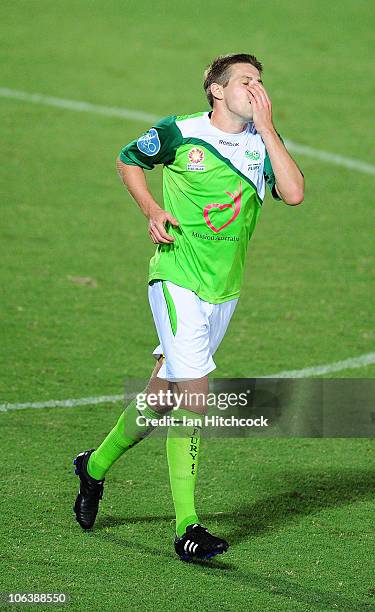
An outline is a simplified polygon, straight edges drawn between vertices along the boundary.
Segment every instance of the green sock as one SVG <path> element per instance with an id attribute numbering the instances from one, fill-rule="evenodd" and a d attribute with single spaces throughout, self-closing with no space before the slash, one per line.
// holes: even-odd
<path id="1" fill-rule="evenodd" d="M 200 522 L 195 510 L 194 495 L 198 464 L 198 457 L 200 441 L 200 433 L 203 416 L 185 409 L 176 409 L 169 415 L 182 421 L 182 417 L 189 419 L 199 420 L 200 425 L 178 425 L 168 427 L 167 444 L 167 456 L 169 469 L 170 481 L 176 516 L 176 532 L 179 537 L 185 532 L 187 525 Z"/>
<path id="2" fill-rule="evenodd" d="M 155 429 L 155 426 L 138 425 L 136 421 L 137 417 L 141 415 L 150 419 L 158 419 L 162 416 L 147 406 L 144 410 L 138 410 L 136 404 L 136 397 L 134 399 L 120 416 L 117 423 L 98 448 L 91 455 L 88 462 L 87 469 L 90 476 L 98 480 L 102 480 L 108 470 L 113 464 L 123 453 L 145 437 Z"/>

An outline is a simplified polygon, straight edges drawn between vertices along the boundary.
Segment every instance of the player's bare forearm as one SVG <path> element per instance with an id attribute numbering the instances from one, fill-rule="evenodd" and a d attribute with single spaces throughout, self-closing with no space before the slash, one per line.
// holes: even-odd
<path id="1" fill-rule="evenodd" d="M 179 223 L 171 214 L 160 207 L 153 197 L 148 188 L 145 176 L 144 170 L 139 166 L 124 164 L 119 157 L 116 161 L 117 172 L 130 194 L 137 203 L 143 213 L 148 219 L 148 230 L 151 240 L 156 244 L 173 242 L 174 238 L 165 230 L 165 224 L 167 221 L 176 227 Z"/>
<path id="2" fill-rule="evenodd" d="M 304 179 L 297 165 L 282 142 L 273 126 L 271 127 L 262 129 L 260 133 L 266 147 L 272 166 L 276 181 L 276 187 L 279 194 L 286 203 L 290 205 L 298 205 L 303 201 L 304 195 Z"/>
<path id="3" fill-rule="evenodd" d="M 117 171 L 122 181 L 132 197 L 136 201 L 144 215 L 149 218 L 153 211 L 160 210 L 161 209 L 153 197 L 148 188 L 144 172 L 140 166 L 134 166 L 125 164 L 118 158 L 116 161 L 116 165 Z"/>
<path id="4" fill-rule="evenodd" d="M 274 127 L 272 119 L 272 104 L 267 92 L 262 84 L 259 82 L 249 86 L 249 94 L 253 110 L 253 118 L 257 131 L 260 134 L 268 152 L 276 181 L 276 188 L 283 201 L 290 205 L 296 205 L 302 203 L 304 196 L 304 179 L 297 165 L 288 152 L 278 135 Z"/>

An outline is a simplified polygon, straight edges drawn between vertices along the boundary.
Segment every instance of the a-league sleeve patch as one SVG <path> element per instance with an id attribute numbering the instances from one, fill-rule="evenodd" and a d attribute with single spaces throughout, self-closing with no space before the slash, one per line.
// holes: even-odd
<path id="1" fill-rule="evenodd" d="M 139 151 L 148 156 L 154 156 L 160 151 L 161 145 L 158 134 L 157 130 L 155 128 L 151 128 L 148 132 L 140 137 L 137 141 L 137 147 Z"/>

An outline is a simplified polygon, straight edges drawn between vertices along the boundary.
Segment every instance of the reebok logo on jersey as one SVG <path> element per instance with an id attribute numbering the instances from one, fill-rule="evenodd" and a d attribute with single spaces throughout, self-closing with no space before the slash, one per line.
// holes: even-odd
<path id="1" fill-rule="evenodd" d="M 240 212 L 242 199 L 242 183 L 240 182 L 238 191 L 236 191 L 232 194 L 231 192 L 224 192 L 229 196 L 232 201 L 231 203 L 220 204 L 218 203 L 213 203 L 206 205 L 203 212 L 205 221 L 209 228 L 216 233 L 218 233 L 221 231 L 235 220 Z M 217 209 L 220 211 L 227 209 L 233 209 L 233 214 L 231 218 L 224 223 L 219 227 L 215 226 L 210 218 L 210 213 L 213 209 Z M 216 220 L 219 215 L 215 215 Z"/>
<path id="2" fill-rule="evenodd" d="M 239 142 L 234 142 L 222 140 L 220 138 L 219 143 L 220 144 L 227 146 L 239 146 Z"/>

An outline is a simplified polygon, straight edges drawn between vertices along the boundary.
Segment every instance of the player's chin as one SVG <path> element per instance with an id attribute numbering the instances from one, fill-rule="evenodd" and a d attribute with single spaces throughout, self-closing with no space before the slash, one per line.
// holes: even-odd
<path id="1" fill-rule="evenodd" d="M 252 103 L 248 103 L 242 110 L 242 114 L 243 120 L 248 122 L 253 120 L 253 110 L 251 104 Z"/>
<path id="2" fill-rule="evenodd" d="M 242 116 L 243 121 L 246 122 L 251 122 L 253 119 L 253 114 L 252 112 L 250 113 L 244 113 Z"/>

